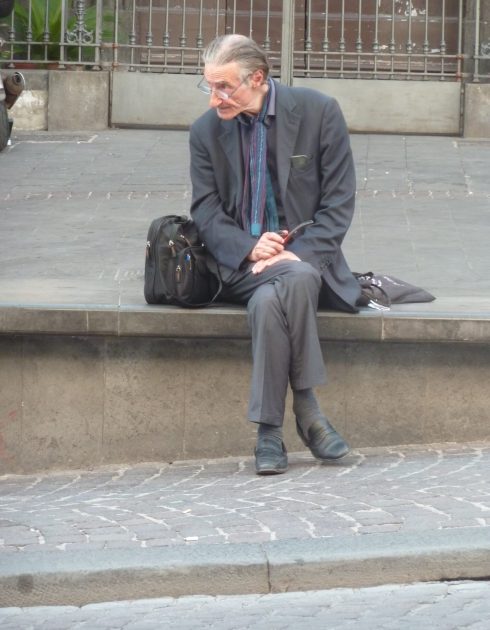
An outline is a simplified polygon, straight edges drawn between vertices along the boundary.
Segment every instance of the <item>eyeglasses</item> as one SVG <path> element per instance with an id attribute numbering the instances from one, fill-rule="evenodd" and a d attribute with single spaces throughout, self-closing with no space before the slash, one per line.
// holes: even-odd
<path id="1" fill-rule="evenodd" d="M 231 98 L 235 93 L 248 79 L 251 75 L 249 74 L 241 81 L 237 87 L 230 89 L 229 88 L 217 89 L 210 86 L 204 77 L 200 81 L 197 87 L 200 91 L 208 95 L 213 94 L 222 100 L 227 100 Z"/>

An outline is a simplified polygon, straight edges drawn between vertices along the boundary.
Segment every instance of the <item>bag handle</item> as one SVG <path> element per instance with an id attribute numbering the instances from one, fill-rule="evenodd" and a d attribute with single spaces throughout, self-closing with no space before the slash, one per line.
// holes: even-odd
<path id="1" fill-rule="evenodd" d="M 213 257 L 207 251 L 207 257 L 206 264 L 210 272 L 217 278 L 218 284 L 218 288 L 216 292 L 212 298 L 208 301 L 203 303 L 193 304 L 181 299 L 176 299 L 177 303 L 188 308 L 201 308 L 209 306 L 215 302 L 221 292 L 223 287 L 222 280 L 218 265 Z"/>

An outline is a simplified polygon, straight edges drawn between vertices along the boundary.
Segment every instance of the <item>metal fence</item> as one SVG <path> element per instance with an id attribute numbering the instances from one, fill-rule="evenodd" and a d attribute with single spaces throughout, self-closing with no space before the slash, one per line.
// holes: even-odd
<path id="1" fill-rule="evenodd" d="M 268 51 L 276 75 L 287 82 L 294 76 L 300 77 L 490 81 L 490 3 L 482 0 L 317 0 L 17 0 L 14 12 L 0 27 L 0 36 L 4 41 L 1 56 L 5 67 L 30 63 L 37 67 L 82 65 L 90 69 L 106 68 L 120 70 L 196 74 L 202 71 L 202 50 L 215 35 L 237 32 L 250 35 Z"/>

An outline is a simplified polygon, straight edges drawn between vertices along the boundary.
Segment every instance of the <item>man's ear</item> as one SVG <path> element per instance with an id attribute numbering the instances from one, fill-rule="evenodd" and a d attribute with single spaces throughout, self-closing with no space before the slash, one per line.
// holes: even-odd
<path id="1" fill-rule="evenodd" d="M 265 76 L 263 71 L 264 70 L 258 69 L 257 70 L 253 72 L 250 78 L 250 83 L 251 87 L 255 88 L 258 87 L 264 83 L 265 83 Z"/>

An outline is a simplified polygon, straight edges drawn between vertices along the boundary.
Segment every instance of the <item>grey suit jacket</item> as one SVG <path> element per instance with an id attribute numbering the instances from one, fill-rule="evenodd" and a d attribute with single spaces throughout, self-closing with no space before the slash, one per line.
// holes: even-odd
<path id="1" fill-rule="evenodd" d="M 353 311 L 361 291 L 346 262 L 341 249 L 342 242 L 353 217 L 356 183 L 348 131 L 340 108 L 334 99 L 311 89 L 286 87 L 276 82 L 277 169 L 281 199 L 289 229 L 310 218 L 316 222 L 286 247 L 319 270 L 331 295 L 333 291 L 337 308 Z M 235 119 L 227 121 L 220 120 L 214 110 L 209 110 L 192 125 L 190 133 L 191 177 L 193 190 L 191 215 L 205 244 L 220 264 L 235 270 L 239 269 L 256 243 L 255 239 L 241 228 L 241 200 L 243 188 L 243 178 L 239 123 Z"/>

